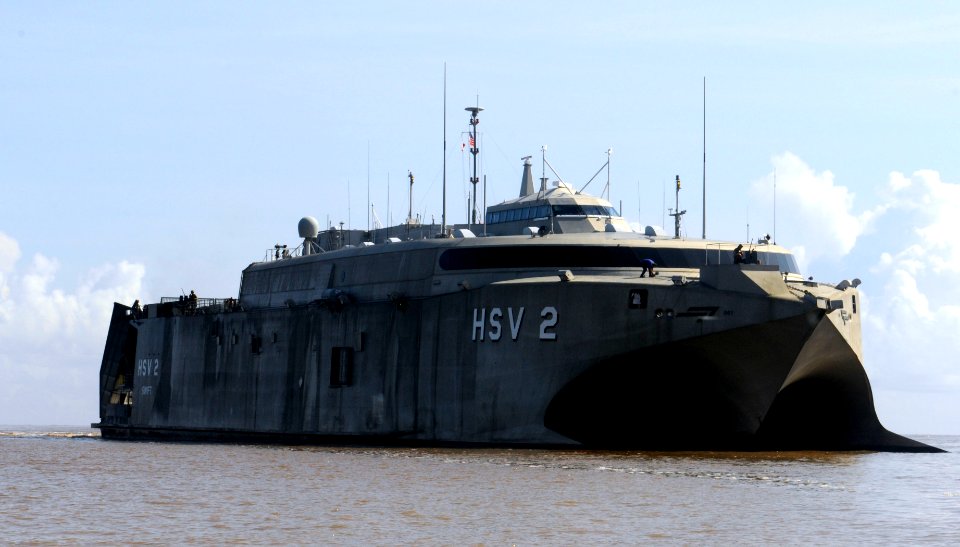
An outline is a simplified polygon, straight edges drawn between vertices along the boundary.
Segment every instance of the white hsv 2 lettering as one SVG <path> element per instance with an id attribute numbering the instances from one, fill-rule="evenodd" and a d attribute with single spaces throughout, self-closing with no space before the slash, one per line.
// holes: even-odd
<path id="1" fill-rule="evenodd" d="M 525 308 L 521 307 L 517 310 L 511 307 L 502 308 L 497 306 L 489 309 L 485 308 L 474 308 L 473 312 L 471 332 L 473 341 L 499 341 L 505 335 L 504 328 L 509 326 L 509 332 L 512 340 L 516 341 L 519 335 L 524 315 Z M 543 320 L 540 325 L 539 336 L 540 340 L 556 340 L 557 335 L 554 329 L 558 322 L 558 310 L 552 306 L 542 308 L 540 316 Z"/>
<path id="2" fill-rule="evenodd" d="M 548 329 L 553 329 L 556 325 L 558 321 L 558 313 L 555 307 L 547 306 L 541 312 L 541 317 L 543 320 L 540 325 L 540 340 L 555 340 L 557 336 L 556 332 L 552 331 L 548 332 Z"/>
<path id="3" fill-rule="evenodd" d="M 159 358 L 146 358 L 137 360 L 136 365 L 136 376 L 144 377 L 145 376 L 159 376 Z"/>

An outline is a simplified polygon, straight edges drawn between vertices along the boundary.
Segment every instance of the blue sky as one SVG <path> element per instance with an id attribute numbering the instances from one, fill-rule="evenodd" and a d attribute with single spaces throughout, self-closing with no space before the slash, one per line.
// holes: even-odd
<path id="1" fill-rule="evenodd" d="M 380 219 L 398 221 L 406 214 L 406 172 L 415 172 L 414 209 L 428 219 L 441 217 L 443 70 L 447 66 L 448 214 L 452 222 L 466 219 L 465 107 L 480 102 L 482 163 L 491 203 L 516 195 L 523 157 L 548 146 L 548 159 L 565 179 L 580 187 L 603 163 L 611 147 L 612 200 L 633 223 L 662 224 L 664 188 L 679 173 L 688 235 L 701 234 L 702 85 L 707 78 L 707 235 L 715 238 L 744 239 L 773 231 L 773 172 L 777 173 L 777 242 L 795 250 L 806 273 L 831 282 L 859 276 L 864 282 L 866 363 L 883 423 L 902 433 L 960 433 L 960 243 L 956 242 L 960 201 L 960 10 L 948 2 L 774 5 L 766 2 L 688 3 L 427 2 L 412 5 L 361 1 L 349 3 L 92 3 L 0 2 L 0 423 L 86 423 L 97 420 L 97 374 L 111 301 L 153 300 L 195 289 L 203 296 L 235 296 L 241 270 L 275 243 L 296 243 L 296 223 L 304 215 L 365 228 L 367 186 Z"/>

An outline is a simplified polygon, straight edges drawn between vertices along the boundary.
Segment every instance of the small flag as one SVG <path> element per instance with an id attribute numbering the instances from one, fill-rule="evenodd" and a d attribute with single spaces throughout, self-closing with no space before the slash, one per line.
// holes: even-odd
<path id="1" fill-rule="evenodd" d="M 469 138 L 469 144 L 471 148 L 475 148 L 476 147 L 475 142 L 475 137 L 472 135 L 470 135 Z"/>

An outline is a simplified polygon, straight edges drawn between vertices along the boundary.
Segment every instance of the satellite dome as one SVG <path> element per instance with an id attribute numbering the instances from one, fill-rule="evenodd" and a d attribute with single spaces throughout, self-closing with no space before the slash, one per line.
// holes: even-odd
<path id="1" fill-rule="evenodd" d="M 299 236 L 302 238 L 316 238 L 319 232 L 319 223 L 314 217 L 306 216 L 299 221 L 298 226 Z"/>

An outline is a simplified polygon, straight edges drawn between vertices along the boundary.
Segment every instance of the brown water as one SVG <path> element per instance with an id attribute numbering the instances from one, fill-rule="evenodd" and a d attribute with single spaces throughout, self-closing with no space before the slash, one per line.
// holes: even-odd
<path id="1" fill-rule="evenodd" d="M 0 431 L 0 542 L 156 543 L 437 543 L 540 544 L 605 543 L 830 543 L 960 543 L 960 437 L 919 437 L 923 441 L 953 451 L 947 454 L 822 453 L 602 453 L 573 451 L 299 447 L 105 442 L 86 429 L 6 428 Z"/>

